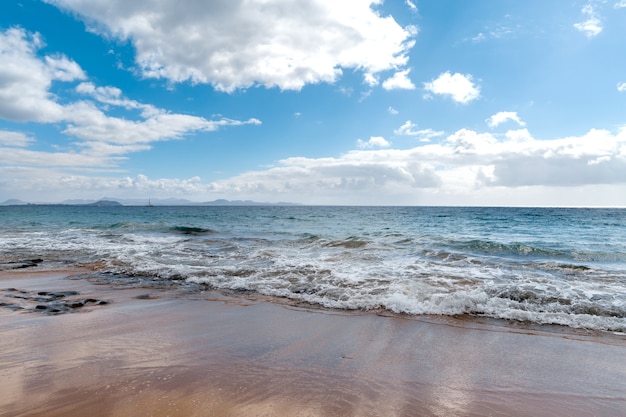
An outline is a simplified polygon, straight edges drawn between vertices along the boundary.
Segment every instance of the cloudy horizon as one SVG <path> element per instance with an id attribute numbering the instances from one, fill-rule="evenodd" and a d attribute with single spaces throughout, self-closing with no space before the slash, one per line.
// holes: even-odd
<path id="1" fill-rule="evenodd" d="M 132 199 L 180 198 L 198 202 L 220 199 L 346 205 L 626 206 L 626 57 L 619 52 L 626 46 L 626 2 L 590 0 L 561 4 L 503 2 L 405 1 L 220 1 L 180 3 L 175 1 L 67 0 L 9 0 L 0 9 L 0 198 L 42 202 L 109 197 Z"/>

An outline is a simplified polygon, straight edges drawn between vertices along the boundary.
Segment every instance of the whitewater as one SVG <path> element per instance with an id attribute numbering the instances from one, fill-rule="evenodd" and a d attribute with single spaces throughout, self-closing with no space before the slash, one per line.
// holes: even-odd
<path id="1" fill-rule="evenodd" d="M 99 273 L 123 283 L 169 282 L 217 290 L 256 293 L 332 309 L 377 310 L 414 315 L 465 315 L 626 333 L 626 209 L 542 208 L 398 207 L 247 206 L 217 207 L 201 206 L 109 207 L 48 205 L 0 206 L 0 269 L 13 269 L 31 263 L 47 269 L 98 264 Z"/>

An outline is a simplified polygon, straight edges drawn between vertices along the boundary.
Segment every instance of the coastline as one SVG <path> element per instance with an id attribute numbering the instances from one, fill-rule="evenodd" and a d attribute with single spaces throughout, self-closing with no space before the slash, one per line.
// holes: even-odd
<path id="1" fill-rule="evenodd" d="M 516 326 L 500 320 L 483 321 L 434 316 L 413 318 L 391 315 L 304 308 L 268 302 L 266 298 L 232 297 L 210 292 L 187 295 L 175 290 L 134 287 L 119 287 L 66 277 L 86 271 L 39 271 L 29 268 L 19 271 L 0 271 L 0 289 L 12 288 L 28 293 L 74 291 L 84 300 L 106 300 L 107 304 L 88 303 L 68 313 L 56 314 L 0 308 L 0 416 L 57 416 L 76 415 L 107 416 L 454 416 L 554 416 L 618 416 L 626 407 L 626 338 L 599 332 L 555 332 L 549 328 Z"/>

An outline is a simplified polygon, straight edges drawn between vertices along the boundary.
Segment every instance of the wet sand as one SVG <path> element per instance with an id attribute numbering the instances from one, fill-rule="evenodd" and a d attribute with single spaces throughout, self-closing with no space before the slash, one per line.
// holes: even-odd
<path id="1" fill-rule="evenodd" d="M 29 270 L 0 273 L 0 302 L 13 305 L 0 308 L 0 416 L 439 416 L 623 416 L 626 409 L 626 336 L 595 332 L 572 331 L 555 327 L 530 327 L 514 323 L 463 318 L 425 317 L 419 318 L 310 309 L 272 303 L 263 298 L 229 297 L 209 292 L 189 294 L 152 288 L 123 288 L 66 278 L 77 271 L 39 272 Z M 77 291 L 57 296 L 56 301 L 80 302 L 66 312 L 36 306 L 43 302 L 35 298 L 62 291 Z M 26 309 L 14 310 L 17 302 Z"/>

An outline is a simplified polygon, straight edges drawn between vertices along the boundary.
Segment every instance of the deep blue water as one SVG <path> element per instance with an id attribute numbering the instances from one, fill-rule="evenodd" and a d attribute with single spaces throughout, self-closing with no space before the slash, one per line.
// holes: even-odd
<path id="1" fill-rule="evenodd" d="M 626 209 L 378 207 L 128 207 L 42 206 L 0 206 L 0 264 L 9 269 L 13 262 L 41 257 L 47 265 L 69 265 L 100 261 L 106 271 L 152 279 L 172 279 L 206 284 L 214 288 L 244 290 L 310 302 L 326 307 L 348 309 L 383 309 L 411 314 L 471 314 L 499 318 L 626 332 Z"/>

